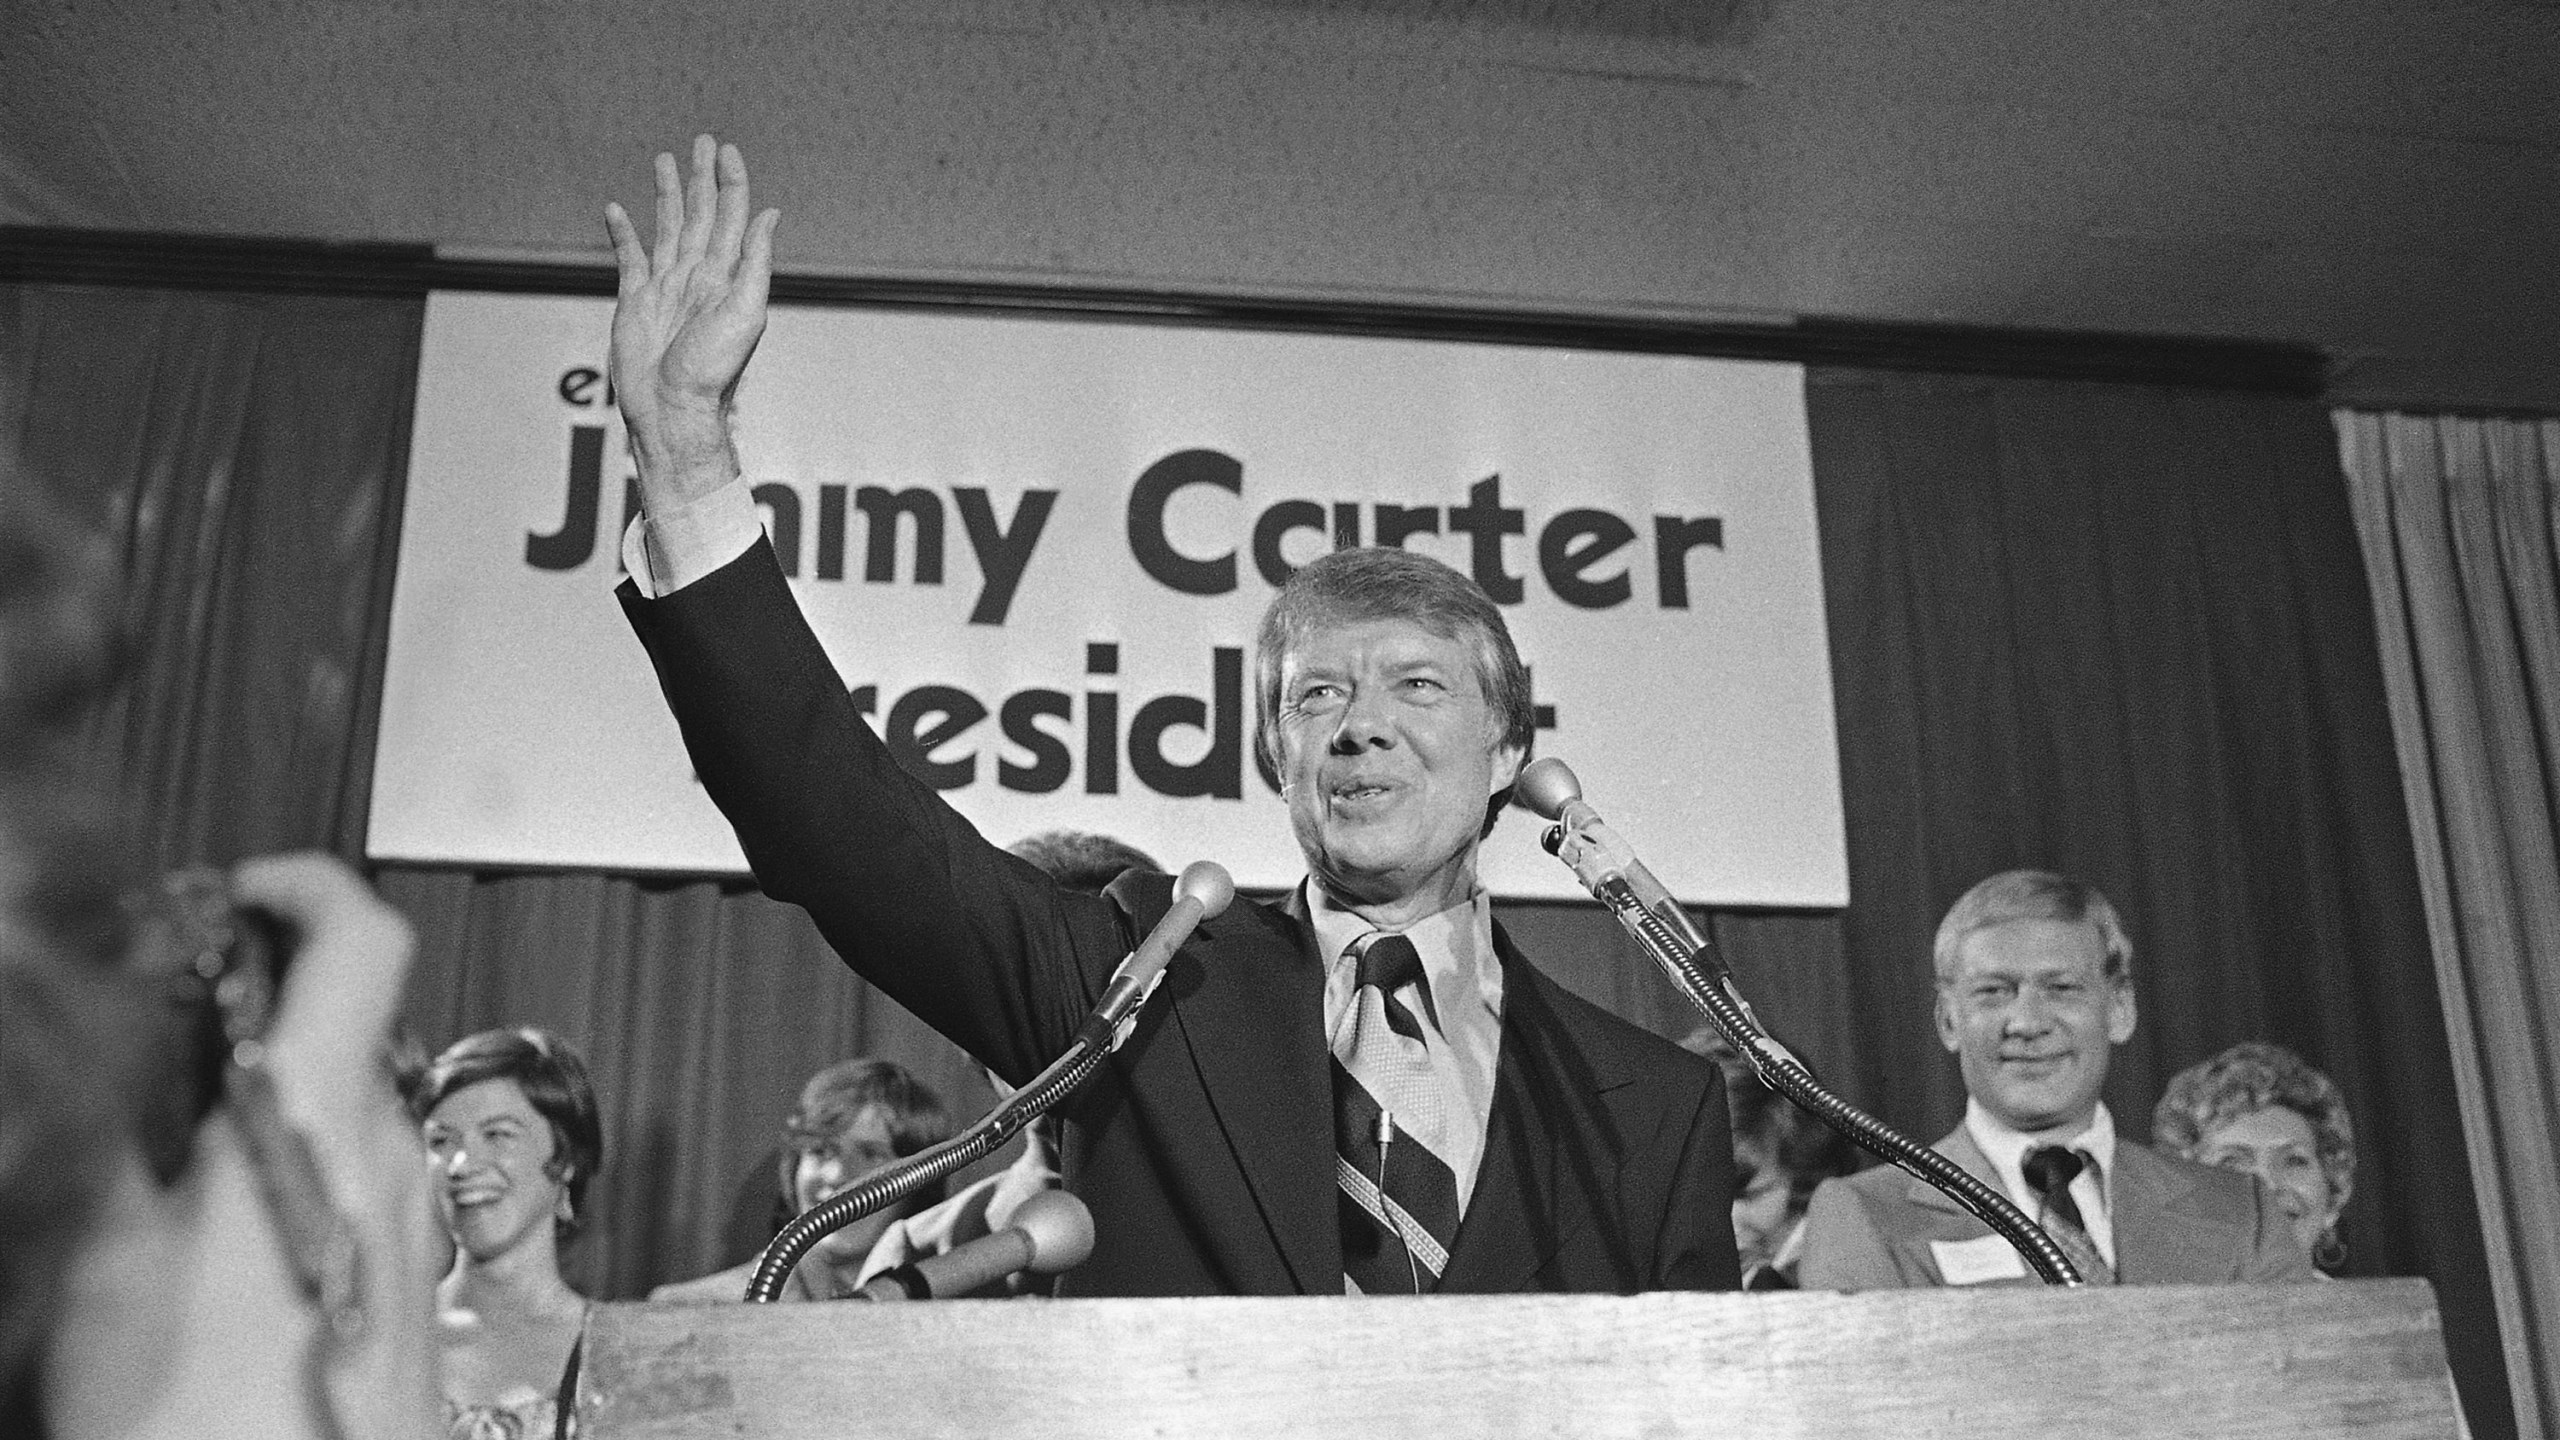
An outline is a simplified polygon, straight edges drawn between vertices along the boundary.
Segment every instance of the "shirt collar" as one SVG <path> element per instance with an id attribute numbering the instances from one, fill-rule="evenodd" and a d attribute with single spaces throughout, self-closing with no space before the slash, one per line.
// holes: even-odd
<path id="1" fill-rule="evenodd" d="M 1471 995 L 1484 1009 L 1500 1014 L 1502 993 L 1499 961 L 1492 940 L 1492 913 L 1489 893 L 1479 886 L 1467 899 L 1398 931 L 1413 942 L 1420 958 L 1434 1009 L 1445 1016 L 1450 1006 Z M 1301 885 L 1304 906 L 1327 966 L 1329 984 L 1356 968 L 1346 953 L 1353 943 L 1380 927 L 1355 913 L 1334 904 L 1321 886 L 1309 879 Z"/>
<path id="2" fill-rule="evenodd" d="M 2111 1193 L 2117 1135 L 2110 1112 L 2103 1101 L 2098 1104 L 2090 1124 L 2078 1136 L 2059 1142 L 2028 1135 L 2004 1123 L 1969 1095 L 1964 1124 L 1967 1133 L 1984 1154 L 2013 1199 L 2035 1194 L 2023 1178 L 2023 1159 L 2028 1149 L 2037 1144 L 2059 1143 L 2084 1152 L 2096 1163 L 2102 1195 Z"/>

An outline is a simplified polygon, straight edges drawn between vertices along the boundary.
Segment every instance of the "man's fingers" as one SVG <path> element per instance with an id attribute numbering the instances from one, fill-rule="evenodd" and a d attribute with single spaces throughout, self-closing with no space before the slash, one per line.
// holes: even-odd
<path id="1" fill-rule="evenodd" d="M 710 135 L 698 135 L 694 141 L 688 180 L 683 193 L 683 231 L 679 248 L 679 263 L 702 261 L 710 238 L 716 196 L 715 145 Z"/>
<path id="2" fill-rule="evenodd" d="M 683 224 L 683 203 L 679 174 L 674 157 L 668 152 L 659 152 L 654 161 L 656 196 L 652 259 L 655 272 L 663 275 L 674 267 Z"/>
<path id="3" fill-rule="evenodd" d="M 735 285 L 738 304 L 751 311 L 759 311 L 767 304 L 771 271 L 772 242 L 779 219 L 779 209 L 768 208 L 756 216 L 749 227 Z"/>
<path id="4" fill-rule="evenodd" d="M 627 213 L 617 202 L 608 202 L 605 212 L 606 225 L 618 267 L 620 293 L 627 295 L 646 283 L 650 268 L 648 256 Z"/>
<path id="5" fill-rule="evenodd" d="M 717 158 L 717 197 L 714 226 L 707 258 L 716 273 L 724 274 L 737 263 L 750 212 L 748 172 L 737 145 L 725 144 L 719 147 Z"/>

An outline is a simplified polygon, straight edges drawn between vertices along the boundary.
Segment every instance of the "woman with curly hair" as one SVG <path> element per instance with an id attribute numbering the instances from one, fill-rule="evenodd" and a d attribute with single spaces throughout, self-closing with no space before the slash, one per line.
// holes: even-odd
<path id="1" fill-rule="evenodd" d="M 2154 1111 L 2155 1143 L 2176 1156 L 2255 1174 L 2291 1218 L 2297 1237 L 2323 1271 L 2336 1272 L 2346 1256 L 2335 1225 L 2352 1192 L 2356 1155 L 2352 1123 L 2340 1092 L 2328 1077 L 2283 1046 L 2253 1041 L 2239 1044 L 2174 1076 Z"/>

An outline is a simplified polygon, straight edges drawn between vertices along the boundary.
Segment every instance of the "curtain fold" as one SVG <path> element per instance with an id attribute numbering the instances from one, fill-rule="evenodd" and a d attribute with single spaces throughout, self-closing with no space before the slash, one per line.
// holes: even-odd
<path id="1" fill-rule="evenodd" d="M 2522 1433 L 2560 1437 L 2560 560 L 2560 422 L 2340 412 L 2334 419 L 2372 589 L 2439 989 L 2449 1031 Z"/>
<path id="2" fill-rule="evenodd" d="M 422 311 L 419 301 L 0 286 L 0 350 L 16 412 L 14 442 L 27 472 L 114 542 L 128 578 L 122 621 L 138 661 L 92 728 L 93 750 L 133 799 L 141 863 L 157 869 L 315 845 L 354 858 L 371 754 L 371 714 L 393 555 Z"/>
<path id="3" fill-rule="evenodd" d="M 1962 1115 L 1963 1085 L 1930 1026 L 1932 934 L 1943 911 L 1978 878 L 2017 865 L 2058 869 L 2093 882 L 2124 911 L 2135 943 L 2139 1026 L 2112 1064 L 2107 1099 L 2126 1133 L 2146 1136 L 2153 1102 L 2172 1073 L 2241 1039 L 2268 1038 L 2298 1050 L 2338 1081 L 2360 1130 L 2357 1188 L 2342 1225 L 2353 1274 L 2423 1274 L 2438 1288 L 2450 1354 L 2478 1435 L 2509 1434 L 2508 1399 L 2446 1028 L 2426 960 L 2427 934 L 2359 552 L 2325 415 L 2308 399 L 2184 388 L 1820 370 L 1807 383 L 1851 858 L 1844 1009 L 1863 1021 L 1855 1080 L 1890 1122 L 1933 1139 Z"/>

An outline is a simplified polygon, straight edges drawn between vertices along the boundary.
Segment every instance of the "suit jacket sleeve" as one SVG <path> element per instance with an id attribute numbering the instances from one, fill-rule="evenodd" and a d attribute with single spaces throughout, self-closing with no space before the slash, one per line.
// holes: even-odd
<path id="1" fill-rule="evenodd" d="M 619 598 L 651 657 L 700 780 L 735 829 L 758 882 L 769 896 L 803 906 L 848 965 L 971 1053 L 1019 1083 L 1062 1048 L 1126 947 L 1132 927 L 1116 903 L 1060 891 L 1037 870 L 989 844 L 932 790 L 904 773 L 865 723 L 785 585 L 768 544 L 762 542 L 711 576 L 657 600 L 645 599 L 626 581 Z"/>
<path id="2" fill-rule="evenodd" d="M 2245 1283 L 2296 1283 L 2317 1280 L 2319 1272 L 2293 1232 L 2291 1219 L 2273 1200 L 2264 1183 L 2251 1176 L 2251 1188 L 2255 1201 L 2255 1230 L 2251 1251 L 2239 1279 Z"/>

